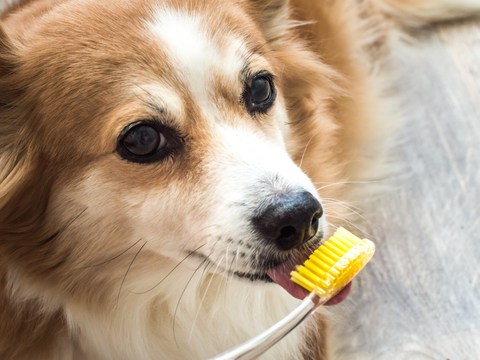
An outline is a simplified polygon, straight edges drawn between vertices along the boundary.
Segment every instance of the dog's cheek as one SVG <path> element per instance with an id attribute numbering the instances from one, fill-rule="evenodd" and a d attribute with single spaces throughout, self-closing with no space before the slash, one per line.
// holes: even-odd
<path id="1" fill-rule="evenodd" d="M 95 258 L 101 259 L 109 254 L 120 252 L 127 248 L 135 237 L 134 225 L 122 200 L 122 190 L 114 186 L 103 178 L 101 172 L 91 171 L 84 174 L 81 179 L 71 181 L 66 185 L 58 183 L 53 187 L 50 202 L 47 211 L 47 221 L 53 228 L 57 229 L 63 241 L 57 241 L 52 245 L 52 249 L 63 247 L 63 251 L 70 253 L 76 264 L 72 264 L 73 267 L 82 266 L 98 262 Z"/>
<path id="2" fill-rule="evenodd" d="M 149 248 L 168 256 L 177 257 L 180 252 L 192 250 L 199 245 L 198 235 L 205 226 L 205 204 L 201 201 L 200 196 L 191 193 L 187 187 L 182 184 L 172 184 L 166 189 L 157 189 L 151 190 L 142 198 L 131 194 L 124 197 L 126 216 L 130 219 L 135 232 L 135 236 L 149 242 Z M 189 186 L 194 188 L 194 183 Z"/>

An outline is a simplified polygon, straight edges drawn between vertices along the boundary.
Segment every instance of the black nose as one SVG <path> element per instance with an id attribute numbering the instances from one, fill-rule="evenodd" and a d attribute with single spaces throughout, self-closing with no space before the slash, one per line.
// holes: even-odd
<path id="1" fill-rule="evenodd" d="M 274 242 L 280 250 L 287 250 L 309 240 L 316 234 L 319 224 L 319 219 L 323 214 L 323 210 L 319 201 L 308 192 L 298 192 L 290 194 L 283 194 L 276 197 L 269 203 L 261 208 L 253 218 L 252 221 L 257 231 L 267 239 Z"/>

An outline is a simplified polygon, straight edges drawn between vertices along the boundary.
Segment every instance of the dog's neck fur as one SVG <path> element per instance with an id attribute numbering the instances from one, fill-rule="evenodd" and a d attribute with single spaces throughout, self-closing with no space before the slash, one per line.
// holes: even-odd
<path id="1" fill-rule="evenodd" d="M 49 347 L 44 349 L 45 359 L 54 360 L 83 359 L 208 359 L 257 335 L 290 313 L 300 303 L 278 286 L 262 286 L 261 292 L 245 280 L 227 279 L 221 275 L 202 275 L 186 267 L 180 267 L 160 288 L 141 294 L 128 291 L 107 309 L 81 301 L 67 300 L 61 305 L 51 305 L 59 302 L 46 294 L 25 293 L 22 279 L 18 274 L 10 276 L 11 287 L 16 299 L 27 305 L 24 311 L 28 311 L 28 304 L 33 304 L 32 311 L 38 311 L 39 303 L 42 312 L 49 315 L 44 319 L 42 339 L 38 346 L 32 346 L 25 359 L 31 356 L 39 360 L 40 350 L 52 340 Z M 262 359 L 302 359 L 305 354 L 305 332 L 317 332 L 318 323 L 307 321 L 265 354 Z M 65 321 L 58 318 L 58 314 L 64 314 Z M 3 319 L 8 319 L 7 314 L 1 314 Z M 73 339 L 65 334 L 74 334 Z M 60 331 L 65 336 L 57 336 Z M 55 340 L 50 338 L 55 333 Z"/>
<path id="2" fill-rule="evenodd" d="M 140 297 L 134 294 L 127 296 L 109 314 L 85 313 L 85 308 L 78 313 L 67 307 L 67 318 L 73 329 L 78 329 L 79 351 L 85 354 L 85 358 L 126 359 L 208 359 L 257 335 L 285 316 L 297 306 L 298 302 L 277 286 L 271 286 L 268 291 L 257 291 L 249 285 L 245 286 L 244 281 L 232 280 L 226 282 L 223 277 L 215 276 L 204 279 L 198 290 L 195 277 L 190 281 L 190 285 L 185 287 L 177 285 L 176 292 L 165 297 L 161 295 L 151 298 L 150 296 Z M 302 329 L 294 332 L 267 353 L 264 359 L 298 359 L 302 357 Z M 175 277 L 175 281 L 189 282 L 191 276 L 188 271 Z M 206 296 L 204 291 L 208 286 L 209 290 Z M 218 339 L 214 344 L 211 339 Z"/>

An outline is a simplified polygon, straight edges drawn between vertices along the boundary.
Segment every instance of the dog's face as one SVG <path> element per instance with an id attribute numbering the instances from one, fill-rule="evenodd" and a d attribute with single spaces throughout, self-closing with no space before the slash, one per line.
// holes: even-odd
<path id="1" fill-rule="evenodd" d="M 252 1 L 232 2 L 225 6 L 220 2 L 127 2 L 104 3 L 92 1 L 53 12 L 23 39 L 23 49 L 17 53 L 24 63 L 15 76 L 29 80 L 22 90 L 21 101 L 25 122 L 21 130 L 29 142 L 26 146 L 38 184 L 32 192 L 49 192 L 37 230 L 44 237 L 37 241 L 38 254 L 34 268 L 57 281 L 72 270 L 92 271 L 100 280 L 111 279 L 116 289 L 128 266 L 131 291 L 144 292 L 163 278 L 159 274 L 182 262 L 194 269 L 220 273 L 228 277 L 267 283 L 275 270 L 298 261 L 322 239 L 327 227 L 320 199 L 312 182 L 299 167 L 309 144 L 308 123 L 303 123 L 304 130 L 295 129 L 302 115 L 306 118 L 321 109 L 325 132 L 312 148 L 329 154 L 334 121 L 329 117 L 327 100 L 312 97 L 329 93 L 316 83 L 321 90 L 314 93 L 308 80 L 297 79 L 302 75 L 327 83 L 327 70 L 302 74 L 300 62 L 286 41 L 276 39 L 264 29 L 257 3 Z M 294 106 L 302 106 L 306 113 L 300 113 Z M 286 29 L 277 29 L 279 39 Z M 280 18 L 283 10 L 275 9 Z"/>

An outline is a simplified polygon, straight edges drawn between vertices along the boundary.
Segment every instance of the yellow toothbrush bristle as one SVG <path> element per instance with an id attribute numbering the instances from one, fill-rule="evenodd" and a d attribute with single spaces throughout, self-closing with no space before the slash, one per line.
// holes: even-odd
<path id="1" fill-rule="evenodd" d="M 375 245 L 370 240 L 364 239 L 362 240 L 343 228 L 341 226 L 331 238 L 319 247 L 302 266 L 297 266 L 297 270 L 291 272 L 291 280 L 309 291 L 314 291 L 323 298 L 331 298 L 350 282 L 363 268 L 372 257 L 375 251 Z"/>

